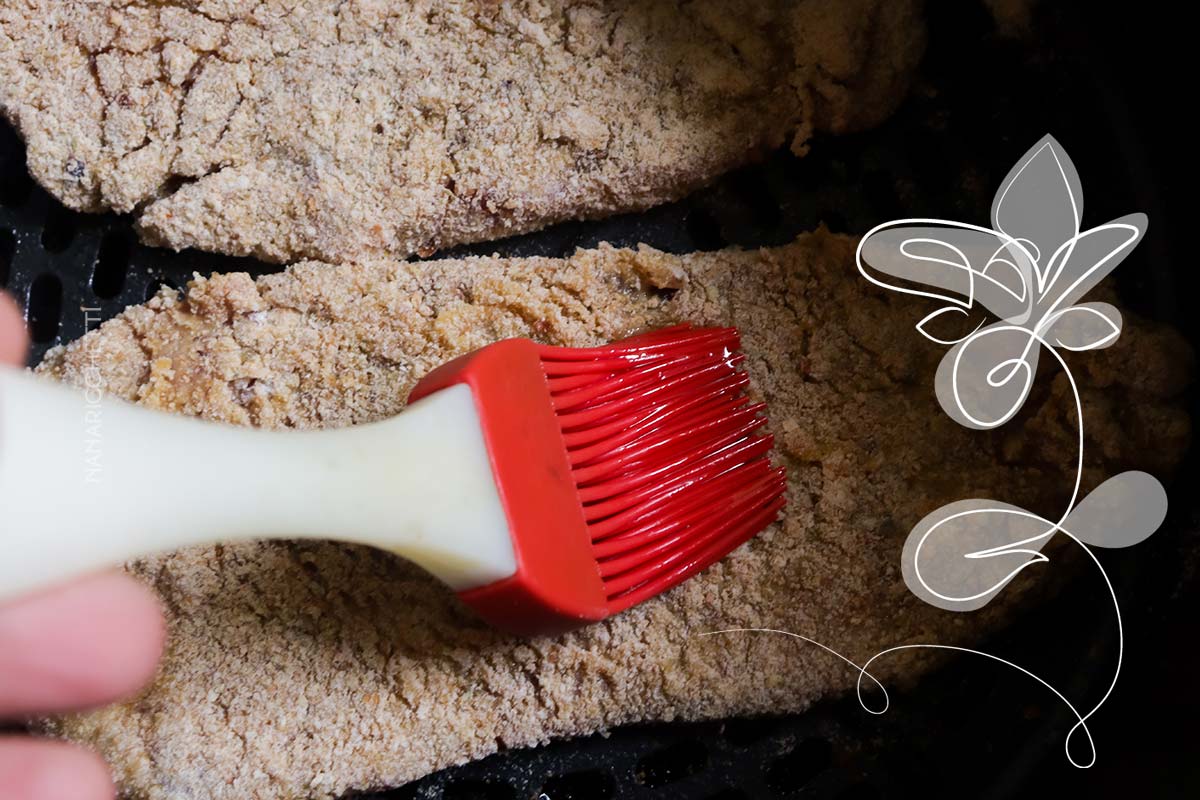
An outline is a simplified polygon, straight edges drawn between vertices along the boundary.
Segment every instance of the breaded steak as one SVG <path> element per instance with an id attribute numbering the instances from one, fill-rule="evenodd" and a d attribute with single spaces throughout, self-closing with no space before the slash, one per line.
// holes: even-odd
<path id="1" fill-rule="evenodd" d="M 928 310 L 918 300 L 876 292 L 854 270 L 854 240 L 818 231 L 782 248 L 673 256 L 647 249 L 582 251 L 568 259 L 476 259 L 405 263 L 377 261 L 351 266 L 305 263 L 255 281 L 240 273 L 195 280 L 183 296 L 165 292 L 46 358 L 40 372 L 75 383 L 98 379 L 114 394 L 148 406 L 247 426 L 309 428 L 366 422 L 398 412 L 413 382 L 434 366 L 501 337 L 526 335 L 555 344 L 589 345 L 680 320 L 740 326 L 754 395 L 767 401 L 780 460 L 789 471 L 788 507 L 782 520 L 700 576 L 613 619 L 558 638 L 522 641 L 486 628 L 442 586 L 395 557 L 366 548 L 329 543 L 256 543 L 191 549 L 147 559 L 128 567 L 161 594 L 171 626 L 164 666 L 154 685 L 137 700 L 53 722 L 57 733 L 95 746 L 114 765 L 120 785 L 134 798 L 304 798 L 403 783 L 442 767 L 496 752 L 646 719 L 688 719 L 797 709 L 852 687 L 857 674 L 820 649 L 776 634 L 699 635 L 733 627 L 771 627 L 809 636 L 860 662 L 901 642 L 966 643 L 999 625 L 1022 590 L 1028 596 L 1065 578 L 1060 563 L 1031 569 L 985 610 L 964 615 L 934 609 L 911 595 L 900 577 L 900 555 L 907 531 L 924 515 L 947 501 L 982 495 L 1057 515 L 1073 484 L 1075 423 L 1065 375 L 1045 372 L 1020 417 L 994 433 L 966 430 L 941 412 L 932 378 L 942 351 L 912 329 Z M 1177 334 L 1127 318 L 1125 332 L 1111 349 L 1069 356 L 1082 389 L 1088 435 L 1086 485 L 1134 466 L 1164 475 L 1186 447 L 1189 423 L 1177 397 L 1186 380 L 1187 346 Z M 912 653 L 877 661 L 874 673 L 893 684 L 915 677 L 929 662 Z M 189 506 L 221 501 L 179 489 L 177 514 L 162 526 L 188 525 Z"/>
<path id="2" fill-rule="evenodd" d="M 29 168 L 40 183 L 73 209 L 133 212 L 145 241 L 177 248 L 191 247 L 282 262 L 313 258 L 336 262 L 379 256 L 399 257 L 536 229 L 559 219 L 600 216 L 662 203 L 788 140 L 800 151 L 812 130 L 843 131 L 875 123 L 899 103 L 923 46 L 917 0 L 694 0 L 690 2 L 559 0 L 288 0 L 0 0 L 0 106 L 27 142 Z"/>

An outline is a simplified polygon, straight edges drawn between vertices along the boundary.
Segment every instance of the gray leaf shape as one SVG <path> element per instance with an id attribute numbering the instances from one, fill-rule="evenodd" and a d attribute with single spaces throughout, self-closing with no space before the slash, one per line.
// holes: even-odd
<path id="1" fill-rule="evenodd" d="M 907 586 L 918 597 L 936 607 L 953 611 L 972 611 L 983 607 L 1015 576 L 1033 564 L 1047 562 L 1047 558 L 1037 551 L 1055 528 L 1052 524 L 1016 506 L 987 499 L 969 499 L 951 503 L 938 509 L 921 520 L 908 536 L 902 553 L 902 573 Z"/>
<path id="2" fill-rule="evenodd" d="M 1003 181 L 995 196 L 991 212 L 993 225 L 996 230 L 1028 245 L 1030 253 L 1044 275 L 1046 262 L 1063 244 L 1076 236 L 1080 230 L 1083 208 L 1083 196 L 1079 176 L 1070 158 L 1054 138 L 1047 134 L 1020 159 Z"/>
<path id="3" fill-rule="evenodd" d="M 1165 490 L 1159 481 L 1149 474 L 1139 471 L 1127 471 L 1110 478 L 1095 489 L 1080 502 L 1064 522 L 1063 527 L 1081 541 L 1087 544 L 1108 548 L 1128 547 L 1144 541 L 1160 527 L 1166 516 L 1168 501 Z"/>
<path id="4" fill-rule="evenodd" d="M 1040 317 L 1075 303 L 1112 271 L 1133 250 L 1148 226 L 1148 218 L 1144 213 L 1134 213 L 1085 231 L 1063 245 L 1051 255 L 1044 266 L 1045 282 L 1037 302 L 1036 314 Z"/>
<path id="5" fill-rule="evenodd" d="M 1022 323 L 1028 319 L 1036 298 L 1033 260 L 1022 246 L 994 231 L 968 224 L 934 220 L 900 220 L 876 227 L 859 243 L 858 264 L 861 273 L 873 283 L 896 291 L 945 301 L 965 309 L 972 308 L 976 301 L 1000 318 Z"/>
<path id="6" fill-rule="evenodd" d="M 983 607 L 1019 573 L 1033 564 L 1049 561 L 1040 551 L 1060 528 L 1054 523 L 1011 504 L 980 498 L 949 503 L 923 518 L 908 535 L 902 554 L 902 573 L 907 586 L 917 596 L 935 607 L 955 611 L 972 611 Z M 1145 540 L 1161 526 L 1169 506 L 1164 488 L 1153 476 L 1141 471 L 1128 471 L 1108 479 L 1079 502 L 1060 527 L 1084 544 L 1109 548 L 1129 547 Z"/>
<path id="7" fill-rule="evenodd" d="M 1055 313 L 1043 323 L 1042 338 L 1051 345 L 1073 351 L 1081 351 L 1106 348 L 1117 341 L 1122 328 L 1122 317 L 1118 309 L 1108 303 L 1090 302 L 1068 307 Z"/>

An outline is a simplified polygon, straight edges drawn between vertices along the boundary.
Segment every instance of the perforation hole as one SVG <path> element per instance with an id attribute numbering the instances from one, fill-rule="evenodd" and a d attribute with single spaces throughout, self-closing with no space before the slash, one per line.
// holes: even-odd
<path id="1" fill-rule="evenodd" d="M 637 782 L 649 788 L 655 788 L 675 782 L 702 771 L 707 766 L 708 752 L 700 741 L 685 741 L 671 745 L 643 758 L 638 762 L 634 776 Z"/>
<path id="2" fill-rule="evenodd" d="M 15 252 L 16 242 L 14 234 L 10 230 L 0 229 L 0 288 L 6 287 L 11 273 L 11 268 Z"/>
<path id="3" fill-rule="evenodd" d="M 587 770 L 554 777 L 546 781 L 541 790 L 539 800 L 607 800 L 615 795 L 616 787 L 614 778 L 602 770 Z"/>
<path id="4" fill-rule="evenodd" d="M 830 744 L 822 739 L 809 739 L 799 744 L 790 752 L 774 760 L 767 768 L 765 778 L 767 785 L 776 792 L 786 794 L 801 790 L 831 765 L 832 750 Z"/>
<path id="5" fill-rule="evenodd" d="M 116 297 L 123 289 L 127 270 L 132 252 L 132 242 L 128 235 L 120 231 L 111 231 L 105 235 L 101 243 L 97 259 L 91 279 L 91 287 L 94 294 L 98 297 L 105 299 Z"/>
<path id="6" fill-rule="evenodd" d="M 62 299 L 63 287 L 59 277 L 50 273 L 43 273 L 36 278 L 30 288 L 26 315 L 31 337 L 35 343 L 42 344 L 52 342 L 58 334 L 62 309 Z"/>
<path id="7" fill-rule="evenodd" d="M 41 245 L 47 252 L 56 253 L 67 249 L 73 240 L 77 231 L 77 224 L 74 214 L 61 205 L 55 203 L 50 205 L 43 226 L 41 237 Z"/>

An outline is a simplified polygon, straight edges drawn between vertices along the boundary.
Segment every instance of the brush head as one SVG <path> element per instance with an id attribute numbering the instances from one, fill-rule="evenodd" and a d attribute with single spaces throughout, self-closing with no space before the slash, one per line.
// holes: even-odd
<path id="1" fill-rule="evenodd" d="M 459 593 L 487 620 L 498 627 L 525 634 L 555 633 L 610 616 L 672 587 L 712 564 L 771 523 L 784 505 L 785 475 L 768 461 L 774 439 L 762 433 L 764 404 L 750 402 L 735 328 L 698 328 L 681 325 L 594 348 L 553 348 L 522 339 L 505 340 L 448 363 L 419 382 L 409 402 L 459 382 L 471 385 L 519 566 L 513 577 Z"/>

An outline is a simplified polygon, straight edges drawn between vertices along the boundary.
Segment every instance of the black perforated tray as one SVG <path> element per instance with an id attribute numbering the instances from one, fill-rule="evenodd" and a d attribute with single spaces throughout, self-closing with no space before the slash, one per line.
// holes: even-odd
<path id="1" fill-rule="evenodd" d="M 1199 796 L 1200 782 L 1190 764 L 1197 737 L 1186 727 L 1187 707 L 1196 698 L 1181 689 L 1192 630 L 1182 608 L 1195 601 L 1197 522 L 1192 498 L 1173 493 L 1169 529 L 1131 552 L 1104 555 L 1125 604 L 1129 654 L 1122 688 L 1094 723 L 1102 764 L 1085 776 L 1067 765 L 1060 748 L 1071 719 L 1037 686 L 978 661 L 958 660 L 908 692 L 893 692 L 892 710 L 883 717 L 868 716 L 852 699 L 826 703 L 801 716 L 631 727 L 600 736 L 493 756 L 370 798 L 605 800 L 609 798 L 927 797 L 1011 797 L 1062 790 L 1095 796 Z M 1148 211 L 1153 222 L 1145 241 L 1118 272 L 1125 301 L 1137 310 L 1194 330 L 1195 320 L 1182 310 L 1180 277 L 1169 268 L 1170 242 L 1162 221 L 1169 218 L 1149 131 L 1136 110 L 1154 105 L 1139 94 L 1158 73 L 1159 26 L 1057 5 L 1043 11 L 1033 41 L 1021 44 L 996 39 L 980 6 L 949 0 L 932 4 L 932 43 L 919 84 L 898 115 L 876 131 L 816 142 L 804 160 L 780 152 L 680 202 L 636 215 L 561 225 L 540 233 L 453 251 L 515 255 L 561 255 L 605 241 L 626 246 L 644 242 L 671 252 L 779 244 L 823 222 L 836 231 L 859 232 L 890 218 L 928 215 L 985 223 L 993 190 L 1015 159 L 1048 130 L 1064 143 L 1087 183 L 1087 220 L 1105 220 L 1133 210 Z M 28 179 L 21 143 L 7 126 L 0 126 L 0 283 L 26 307 L 34 341 L 32 364 L 53 344 L 71 340 L 129 304 L 143 302 L 162 284 L 182 287 L 193 273 L 240 270 L 260 275 L 278 268 L 250 260 L 147 248 L 138 243 L 126 218 L 68 212 Z M 1095 576 L 1084 576 L 1059 597 L 989 644 L 989 649 L 1036 669 L 1085 707 L 1103 691 L 1115 653 L 1114 630 Z M 1128 46 L 1142 32 L 1157 36 L 1145 52 Z M 1195 478 L 1194 459 L 1189 459 L 1182 485 Z M 1156 710 L 1170 703 L 1176 716 Z"/>

